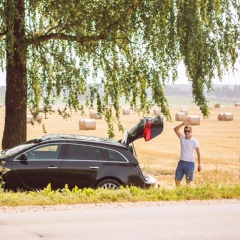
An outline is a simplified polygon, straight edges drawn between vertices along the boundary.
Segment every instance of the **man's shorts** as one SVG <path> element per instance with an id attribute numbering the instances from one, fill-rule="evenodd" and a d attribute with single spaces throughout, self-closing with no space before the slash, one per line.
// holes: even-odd
<path id="1" fill-rule="evenodd" d="M 178 164 L 175 174 L 175 179 L 181 181 L 183 178 L 185 174 L 185 176 L 187 181 L 193 181 L 194 175 L 195 163 L 193 162 L 189 162 L 181 160 L 178 163 Z"/>

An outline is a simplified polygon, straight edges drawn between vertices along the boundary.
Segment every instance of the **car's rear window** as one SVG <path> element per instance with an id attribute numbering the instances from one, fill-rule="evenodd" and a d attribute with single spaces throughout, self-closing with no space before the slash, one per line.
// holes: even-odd
<path id="1" fill-rule="evenodd" d="M 126 158 L 121 154 L 118 152 L 110 149 L 106 149 L 107 160 L 110 161 L 127 162 Z"/>
<path id="2" fill-rule="evenodd" d="M 95 146 L 91 146 L 80 144 L 67 144 L 65 149 L 64 158 L 66 160 L 86 160 L 105 161 L 128 162 L 127 161 L 127 159 L 120 153 L 118 151 L 106 148 L 103 148 Z"/>

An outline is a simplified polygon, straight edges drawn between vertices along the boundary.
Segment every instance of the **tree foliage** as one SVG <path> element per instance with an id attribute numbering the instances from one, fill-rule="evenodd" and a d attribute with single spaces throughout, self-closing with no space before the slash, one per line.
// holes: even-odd
<path id="1" fill-rule="evenodd" d="M 153 105 L 159 106 L 167 120 L 171 120 L 167 100 L 164 93 L 164 85 L 177 79 L 177 67 L 181 61 L 185 63 L 188 79 L 192 87 L 192 92 L 195 103 L 200 107 L 204 116 L 208 116 L 209 110 L 204 93 L 205 88 L 212 90 L 212 80 L 216 77 L 221 78 L 226 71 L 234 70 L 239 48 L 239 35 L 240 5 L 239 0 L 93 0 L 50 0 L 46 1 L 38 0 L 0 0 L 0 59 L 1 67 L 7 71 L 6 114 L 3 141 L 3 148 L 11 147 L 26 140 L 26 111 L 28 106 L 34 115 L 38 113 L 40 104 L 46 105 L 53 104 L 58 97 L 62 98 L 65 105 L 57 110 L 66 118 L 74 111 L 84 112 L 84 107 L 91 108 L 97 102 L 99 112 L 103 114 L 109 125 L 109 136 L 114 137 L 114 123 L 118 122 L 118 129 L 123 130 L 120 119 L 120 100 L 123 96 L 131 107 L 139 106 L 143 114 L 149 113 L 149 107 Z M 152 90 L 152 98 L 148 98 L 146 92 L 147 88 Z M 86 101 L 80 101 L 79 95 L 86 95 Z M 111 102 L 113 108 L 108 107 Z"/>

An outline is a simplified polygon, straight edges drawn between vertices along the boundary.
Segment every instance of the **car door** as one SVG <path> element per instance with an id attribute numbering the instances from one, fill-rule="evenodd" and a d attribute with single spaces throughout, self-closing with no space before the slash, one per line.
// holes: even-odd
<path id="1" fill-rule="evenodd" d="M 59 155 L 61 150 L 62 144 L 46 144 L 39 146 L 25 152 L 14 159 L 12 166 L 12 170 L 16 172 L 18 176 L 26 188 L 31 189 L 41 189 L 45 188 L 49 184 L 51 184 L 52 189 L 56 189 L 60 186 L 59 183 L 59 172 L 61 161 L 59 158 Z"/>
<path id="2" fill-rule="evenodd" d="M 154 118 L 150 117 L 145 117 L 140 120 L 133 128 L 128 131 L 126 131 L 122 140 L 121 141 L 122 144 L 127 145 L 138 139 L 143 138 L 146 140 L 144 141 L 148 141 L 154 138 L 160 134 L 162 133 L 164 125 L 162 116 L 158 116 Z"/>
<path id="3" fill-rule="evenodd" d="M 71 189 L 76 186 L 80 188 L 90 187 L 94 189 L 96 182 L 96 178 L 103 168 L 106 161 L 101 148 L 94 146 L 90 146 L 85 144 L 71 143 L 66 145 L 64 149 L 64 153 L 60 169 L 60 175 L 65 184 L 68 184 L 68 187 Z"/>

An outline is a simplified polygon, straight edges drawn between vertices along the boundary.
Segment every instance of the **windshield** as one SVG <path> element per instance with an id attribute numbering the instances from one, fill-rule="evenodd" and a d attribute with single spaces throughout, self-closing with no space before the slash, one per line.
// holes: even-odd
<path id="1" fill-rule="evenodd" d="M 27 149 L 33 145 L 32 143 L 30 144 L 26 144 L 20 145 L 10 149 L 2 150 L 0 153 L 0 158 L 5 157 L 9 157 L 14 155 L 23 150 Z"/>

